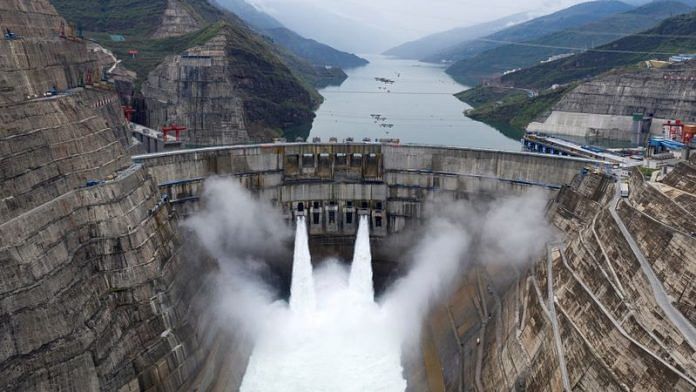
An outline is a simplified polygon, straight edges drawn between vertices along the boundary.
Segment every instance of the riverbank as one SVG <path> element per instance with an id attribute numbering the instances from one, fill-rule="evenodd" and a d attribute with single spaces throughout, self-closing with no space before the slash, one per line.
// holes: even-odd
<path id="1" fill-rule="evenodd" d="M 341 86 L 332 86 L 319 90 L 325 101 L 318 111 L 309 138 L 317 137 L 327 141 L 331 136 L 340 139 L 352 138 L 356 140 L 385 138 L 398 139 L 403 143 L 418 143 L 520 151 L 519 138 L 512 138 L 485 123 L 466 117 L 463 112 L 471 107 L 454 98 L 454 94 L 468 88 L 456 82 L 444 72 L 444 67 L 415 61 L 395 59 L 383 56 L 368 56 L 369 64 L 363 67 L 347 70 L 348 78 Z"/>
<path id="2" fill-rule="evenodd" d="M 537 95 L 525 90 L 502 87 L 480 86 L 455 94 L 459 100 L 473 107 L 466 111 L 466 117 L 488 124 L 507 136 L 518 140 L 523 136 L 528 124 L 548 114 L 552 106 L 560 100 L 566 92 L 574 86 L 566 86 L 544 91 Z"/>

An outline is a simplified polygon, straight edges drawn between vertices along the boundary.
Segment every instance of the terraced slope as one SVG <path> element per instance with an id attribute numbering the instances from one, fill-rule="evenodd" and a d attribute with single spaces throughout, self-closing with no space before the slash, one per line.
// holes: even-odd
<path id="1" fill-rule="evenodd" d="M 62 39 L 57 33 L 63 20 L 46 0 L 0 0 L 0 17 L 21 39 L 0 41 L 0 52 L 13 56 L 0 56 L 0 119 L 0 267 L 0 377 L 3 391 L 101 390 L 108 391 L 149 389 L 175 391 L 192 378 L 207 354 L 218 330 L 198 330 L 209 323 L 201 318 L 194 303 L 207 297 L 199 273 L 213 268 L 204 262 L 181 263 L 178 227 L 153 181 L 141 167 L 132 164 L 128 156 L 131 145 L 117 94 L 107 87 L 80 88 L 74 84 L 100 64 L 95 53 L 88 51 L 85 41 Z M 43 93 L 54 86 L 62 93 L 44 98 Z"/>
<path id="2" fill-rule="evenodd" d="M 278 48 L 246 26 L 237 16 L 214 6 L 206 0 L 169 0 L 165 2 L 129 1 L 110 1 L 97 3 L 81 8 L 69 0 L 52 0 L 60 9 L 66 11 L 73 22 L 93 31 L 86 33 L 113 51 L 126 67 L 136 72 L 138 78 L 133 95 L 121 97 L 123 101 L 131 104 L 137 108 L 134 118 L 153 129 L 172 123 L 178 123 L 188 127 L 192 138 L 189 145 L 213 145 L 217 143 L 243 143 L 250 140 L 267 141 L 279 136 L 307 136 L 314 116 L 313 111 L 322 99 L 310 84 L 345 75 L 327 75 L 325 69 L 320 71 Z M 162 96 L 162 91 L 175 85 L 141 88 L 145 81 L 158 79 L 162 69 L 176 67 L 174 62 L 188 51 L 207 45 L 214 45 L 222 34 L 225 38 L 225 44 L 215 56 L 228 58 L 223 61 L 226 65 L 211 73 L 204 63 L 189 63 L 186 67 L 195 69 L 181 73 L 181 79 L 191 82 L 192 72 L 209 79 L 199 79 L 197 87 L 167 91 L 173 98 L 163 112 L 161 102 L 168 102 L 168 96 Z M 223 104 L 200 111 L 190 109 L 190 99 Z M 140 13 L 132 15 L 131 23 L 122 25 L 122 15 L 129 15 L 134 9 Z M 125 41 L 113 40 L 111 36 L 116 33 L 124 35 Z M 205 88 L 212 85 L 225 86 L 217 90 Z M 224 91 L 228 101 L 214 91 Z M 224 125 L 219 121 L 226 116 L 235 117 L 224 121 Z M 129 55 L 132 50 L 138 50 L 137 56 Z M 207 133 L 208 137 L 202 138 L 195 136 Z M 160 15 L 157 21 L 153 21 L 153 15 Z M 217 132 L 219 136 L 211 136 L 210 132 Z"/>
<path id="3" fill-rule="evenodd" d="M 591 173 L 577 176 L 571 185 L 563 187 L 549 207 L 548 218 L 564 235 L 563 241 L 549 244 L 547 251 L 531 268 L 517 270 L 518 277 L 512 285 L 499 285 L 501 270 L 486 265 L 473 269 L 460 290 L 452 296 L 447 305 L 437 309 L 429 324 L 432 339 L 442 363 L 447 363 L 442 372 L 430 372 L 429 377 L 441 378 L 449 390 L 476 387 L 483 390 L 532 390 L 537 391 L 586 390 L 618 391 L 627 390 L 659 390 L 692 391 L 696 386 L 696 343 L 693 339 L 696 290 L 689 282 L 696 271 L 694 256 L 695 236 L 683 234 L 694 224 L 679 206 L 680 200 L 690 189 L 684 174 L 693 171 L 692 164 L 684 163 L 661 183 L 647 183 L 637 170 L 631 174 L 631 198 L 619 200 L 613 180 L 606 175 Z M 675 323 L 675 317 L 687 319 L 684 323 Z M 461 347 L 453 352 L 451 346 Z"/>

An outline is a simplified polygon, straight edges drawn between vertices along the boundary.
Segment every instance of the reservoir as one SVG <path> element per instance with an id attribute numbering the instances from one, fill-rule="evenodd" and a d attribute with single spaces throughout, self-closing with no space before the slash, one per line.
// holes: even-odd
<path id="1" fill-rule="evenodd" d="M 309 138 L 318 137 L 327 142 L 331 136 L 342 140 L 352 136 L 357 142 L 365 138 L 397 138 L 403 143 L 416 143 L 519 151 L 521 147 L 519 140 L 508 138 L 494 128 L 466 117 L 463 112 L 470 107 L 452 95 L 468 88 L 456 82 L 444 72 L 444 67 L 410 60 L 394 59 L 382 56 L 366 56 L 371 64 L 346 71 L 349 77 L 341 86 L 330 86 L 319 91 L 325 100 L 318 111 Z"/>

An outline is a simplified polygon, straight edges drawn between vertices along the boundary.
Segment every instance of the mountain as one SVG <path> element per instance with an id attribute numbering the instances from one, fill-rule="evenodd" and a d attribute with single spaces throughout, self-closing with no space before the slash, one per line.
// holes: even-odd
<path id="1" fill-rule="evenodd" d="M 657 1 L 655 0 L 625 0 L 626 3 L 636 6 L 641 6 Z M 696 0 L 683 0 L 682 2 L 692 7 L 696 7 Z"/>
<path id="2" fill-rule="evenodd" d="M 696 52 L 696 11 L 666 19 L 656 27 L 640 33 L 631 35 L 572 57 L 542 64 L 503 76 L 499 86 L 482 85 L 459 94 L 458 98 L 472 105 L 474 109 L 467 112 L 468 116 L 500 128 L 505 131 L 511 129 L 519 135 L 531 121 L 546 122 L 552 128 L 558 129 L 571 126 L 579 129 L 581 120 L 585 126 L 596 128 L 599 114 L 624 115 L 630 128 L 630 115 L 636 111 L 664 116 L 665 111 L 674 110 L 672 118 L 693 118 L 693 107 L 690 103 L 691 83 L 694 66 L 692 61 L 662 69 L 649 69 L 639 70 L 638 62 L 650 59 L 665 59 L 673 53 Z M 562 116 L 550 118 L 553 110 L 582 113 L 571 121 Z M 540 91 L 538 96 L 525 97 L 526 89 L 536 89 Z M 556 105 L 561 101 L 566 102 L 560 107 Z M 687 71 L 687 76 L 679 75 Z M 568 99 L 568 94 L 576 94 Z M 618 124 L 613 121 L 605 124 Z"/>
<path id="3" fill-rule="evenodd" d="M 225 9 L 230 10 L 251 26 L 255 28 L 263 30 L 270 29 L 280 28 L 284 27 L 283 24 L 276 19 L 252 5 L 244 0 L 212 0 L 212 2 Z"/>
<path id="4" fill-rule="evenodd" d="M 465 27 L 461 27 L 429 35 L 414 41 L 408 42 L 388 50 L 383 54 L 400 58 L 418 60 L 432 56 L 458 44 L 488 35 L 517 24 L 521 23 L 530 19 L 529 13 L 520 13 L 492 21 Z"/>
<path id="5" fill-rule="evenodd" d="M 657 1 L 629 11 L 617 14 L 577 27 L 550 34 L 521 44 L 512 44 L 497 47 L 478 54 L 473 57 L 461 60 L 450 67 L 447 72 L 460 82 L 469 85 L 477 84 L 480 80 L 502 75 L 505 71 L 529 67 L 556 56 L 560 56 L 579 52 L 584 49 L 608 43 L 618 38 L 654 27 L 663 20 L 672 16 L 689 12 L 692 8 L 679 1 Z"/>
<path id="6" fill-rule="evenodd" d="M 309 61 L 314 65 L 347 68 L 352 68 L 368 64 L 368 61 L 353 54 L 340 51 L 314 40 L 305 38 L 286 28 L 282 27 L 278 28 L 264 30 L 263 33 L 269 37 L 277 44 L 288 49 L 293 53 Z"/>
<path id="7" fill-rule="evenodd" d="M 502 83 L 522 87 L 538 89 L 546 88 L 555 84 L 564 84 L 592 77 L 617 67 L 632 66 L 644 60 L 655 59 L 666 59 L 673 54 L 696 51 L 696 13 L 689 13 L 666 19 L 657 26 L 641 33 L 631 35 L 571 57 L 547 63 L 541 64 L 506 75 L 502 77 Z"/>
<path id="8" fill-rule="evenodd" d="M 429 62 L 456 61 L 474 56 L 485 51 L 505 44 L 509 42 L 522 42 L 541 37 L 548 34 L 583 25 L 617 13 L 628 11 L 634 7 L 619 1 L 609 0 L 607 1 L 594 1 L 578 4 L 554 13 L 533 19 L 505 29 L 478 39 L 462 43 L 424 59 Z"/>
<path id="9" fill-rule="evenodd" d="M 272 39 L 277 44 L 287 49 L 294 54 L 309 61 L 312 65 L 350 68 L 364 65 L 369 62 L 353 54 L 340 51 L 318 41 L 304 37 L 287 28 L 279 21 L 243 0 L 217 0 L 217 4 L 234 13 L 256 30 Z"/>
<path id="10" fill-rule="evenodd" d="M 154 128 L 173 122 L 186 126 L 195 145 L 232 144 L 249 141 L 269 141 L 274 137 L 287 134 L 306 136 L 321 98 L 308 81 L 321 77 L 314 67 L 285 53 L 266 38 L 251 29 L 233 13 L 222 10 L 205 0 L 114 0 L 98 2 L 83 2 L 79 0 L 51 0 L 55 7 L 73 24 L 84 28 L 85 36 L 112 51 L 130 69 L 137 73 L 137 82 L 131 95 L 121 97 L 122 101 L 131 104 L 138 110 L 133 117 L 144 125 Z M 134 57 L 128 53 L 133 50 L 139 51 Z M 128 23 L 123 23 L 124 15 L 128 17 Z M 289 68 L 298 63 L 298 69 Z"/>
<path id="11" fill-rule="evenodd" d="M 335 11 L 335 7 L 326 4 L 330 1 L 285 0 L 281 1 L 275 1 L 263 11 L 278 20 L 286 27 L 304 37 L 314 39 L 331 46 L 346 51 L 356 53 L 381 53 L 385 50 L 403 41 L 398 34 L 385 25 L 370 22 L 368 18 L 356 17 Z M 368 14 L 374 11 L 368 2 L 347 1 L 347 7 L 360 9 L 363 14 Z"/>

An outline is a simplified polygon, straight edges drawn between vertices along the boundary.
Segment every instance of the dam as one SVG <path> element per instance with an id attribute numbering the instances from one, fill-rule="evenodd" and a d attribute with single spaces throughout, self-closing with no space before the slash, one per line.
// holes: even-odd
<path id="1" fill-rule="evenodd" d="M 362 143 L 290 143 L 212 148 L 135 156 L 133 160 L 152 176 L 172 212 L 181 218 L 197 214 L 203 206 L 206 181 L 212 177 L 234 181 L 280 211 L 287 224 L 297 222 L 298 234 L 306 230 L 315 265 L 329 256 L 353 261 L 353 270 L 358 264 L 358 245 L 355 241 L 361 221 L 369 233 L 374 255 L 370 260 L 370 277 L 374 271 L 374 285 L 380 294 L 406 270 L 402 260 L 392 248 L 382 246 L 389 238 L 420 224 L 428 218 L 426 205 L 435 198 L 454 202 L 460 200 L 499 199 L 536 190 L 549 199 L 584 171 L 593 170 L 600 172 L 607 169 L 607 163 L 576 158 L 471 149 L 410 145 Z M 310 294 L 295 291 L 307 284 L 296 284 L 296 277 L 301 274 L 305 283 L 309 272 L 286 258 L 275 262 L 272 268 L 287 281 L 294 281 L 290 290 L 290 308 L 295 310 L 303 304 L 321 302 Z M 238 375 L 232 389 L 237 388 L 243 379 L 245 361 L 218 359 Z M 406 375 L 411 390 L 422 390 L 424 381 Z M 299 256 L 297 234 L 294 260 L 309 258 L 309 249 Z M 247 390 L 260 390 L 258 380 L 246 382 Z M 478 318 L 475 312 L 467 311 L 466 319 Z M 327 337 L 323 345 L 337 349 L 341 346 L 332 345 Z M 420 369 L 424 366 L 417 360 L 411 366 Z M 340 366 L 352 368 L 345 359 Z M 312 353 L 320 358 L 323 349 Z M 254 363 L 255 373 L 260 372 L 258 363 Z M 205 366 L 222 366 L 214 361 Z M 207 380 L 217 386 L 218 380 Z M 334 362 L 326 358 L 322 364 Z M 371 319 L 363 315 L 356 319 Z M 276 377 L 284 373 L 279 368 Z M 342 311 L 350 313 L 350 306 Z M 369 380 L 364 368 L 361 372 Z M 354 284 L 351 272 L 351 289 Z M 196 384 L 202 388 L 207 384 Z"/>
<path id="2" fill-rule="evenodd" d="M 0 41 L 0 82 L 0 366 L 3 391 L 234 391 L 253 383 L 252 373 L 283 379 L 272 372 L 283 368 L 290 377 L 297 368 L 273 366 L 275 360 L 305 358 L 325 367 L 346 358 L 344 374 L 355 377 L 374 358 L 388 384 L 409 391 L 657 391 L 693 391 L 696 387 L 696 289 L 693 284 L 696 273 L 696 157 L 675 163 L 672 169 L 649 175 L 636 169 L 618 173 L 601 161 L 526 153 L 437 146 L 366 143 L 297 143 L 236 145 L 142 155 L 143 145 L 134 140 L 117 92 L 109 86 L 83 83 L 96 70 L 114 67 L 114 58 L 98 54 L 79 38 L 67 39 L 56 33 L 65 20 L 45 0 L 0 0 L 0 11 L 8 29 L 21 38 Z M 317 317 L 314 330 L 286 315 L 295 309 Z M 213 89 L 225 95 L 235 90 L 224 82 Z M 228 137 L 238 129 L 235 115 L 228 123 Z M 158 72 L 155 79 L 177 70 L 174 66 Z"/>
<path id="3" fill-rule="evenodd" d="M 692 335 L 696 295 L 683 276 L 693 276 L 693 264 L 675 261 L 691 257 L 695 228 L 688 207 L 696 194 L 694 161 L 684 161 L 658 182 L 646 180 L 637 170 L 629 172 L 630 197 L 619 198 L 611 165 L 601 161 L 538 154 L 417 145 L 361 143 L 288 143 L 218 147 L 133 156 L 133 162 L 109 177 L 72 190 L 48 201 L 16 198 L 0 229 L 4 243 L 3 309 L 13 322 L 3 331 L 7 343 L 1 373 L 10 390 L 47 389 L 48 385 L 107 390 L 235 390 L 241 387 L 255 347 L 247 332 L 267 322 L 258 315 L 229 320 L 224 316 L 245 308 L 261 308 L 239 300 L 237 288 L 250 277 L 228 266 L 230 252 L 252 263 L 261 283 L 292 300 L 293 256 L 285 227 L 295 227 L 301 219 L 314 269 L 341 268 L 350 260 L 370 260 L 374 294 L 382 307 L 395 302 L 411 310 L 394 312 L 398 325 L 417 324 L 417 340 L 401 357 L 402 376 L 408 391 L 499 390 L 560 390 L 565 385 L 622 390 L 625 385 L 652 385 L 687 391 L 696 386 Z M 370 257 L 357 257 L 356 242 L 361 221 L 369 233 Z M 434 275 L 431 268 L 459 262 L 467 259 L 455 275 L 443 269 Z M 445 229 L 429 233 L 428 224 L 435 216 L 444 217 Z M 431 297 L 431 287 L 451 287 L 439 296 Z M 648 363 L 654 371 L 649 376 L 635 371 Z M 326 300 L 326 292 L 317 289 L 316 303 Z M 651 243 L 658 243 L 661 253 L 647 252 Z M 539 229 L 549 226 L 557 233 L 552 236 Z M 82 339 L 85 345 L 68 345 L 74 339 Z M 30 276 L 23 265 L 31 265 L 35 272 Z M 42 320 L 26 330 L 29 320 Z M 426 281 L 408 279 L 419 275 Z"/>
<path id="4" fill-rule="evenodd" d="M 469 233 L 484 232 L 487 220 L 495 220 L 496 209 L 509 210 L 505 199 L 534 192 L 542 195 L 543 203 L 530 208 L 539 212 L 522 218 L 554 226 L 563 236 L 547 243 L 546 255 L 514 267 L 511 274 L 499 274 L 507 259 L 522 251 L 524 243 L 515 242 L 515 220 L 502 220 L 511 232 L 497 231 L 492 246 L 499 254 L 481 253 L 498 261 L 472 260 L 460 274 L 455 289 L 428 311 L 415 353 L 401 359 L 407 390 L 456 390 L 467 385 L 480 390 L 505 387 L 556 390 L 563 384 L 619 385 L 637 377 L 608 372 L 616 366 L 604 361 L 604 351 L 625 343 L 632 347 L 623 360 L 651 364 L 658 372 L 656 378 L 637 380 L 689 391 L 694 385 L 690 322 L 672 324 L 672 319 L 693 320 L 694 293 L 675 276 L 691 274 L 691 264 L 677 264 L 667 261 L 690 253 L 684 249 L 693 243 L 694 222 L 684 212 L 693 191 L 694 163 L 685 161 L 658 183 L 649 183 L 636 171 L 630 174 L 631 197 L 616 200 L 614 179 L 606 162 L 559 156 L 431 146 L 363 143 L 292 143 L 219 147 L 134 156 L 132 165 L 105 179 L 24 210 L 12 210 L 17 215 L 0 225 L 4 246 L 5 272 L 4 304 L 14 323 L 6 333 L 12 348 L 3 363 L 21 365 L 25 371 L 14 374 L 8 366 L 2 372 L 13 391 L 44 382 L 112 390 L 235 390 L 241 385 L 253 347 L 241 330 L 225 328 L 214 299 L 235 277 L 226 273 L 214 254 L 205 255 L 186 222 L 217 203 L 205 202 L 210 179 L 230 181 L 292 226 L 300 218 L 305 225 L 313 261 L 331 258 L 351 260 L 361 219 L 369 230 L 374 288 L 381 297 L 402 277 L 419 270 L 402 263 L 409 240 L 393 241 L 403 234 L 416 231 L 433 215 L 455 215 L 456 206 L 490 202 L 489 210 L 473 223 Z M 96 361 L 88 354 L 67 360 L 77 349 L 56 342 L 84 335 L 78 326 L 84 316 L 74 317 L 74 301 L 88 301 L 96 292 L 110 300 L 96 303 L 85 309 L 105 317 L 129 317 L 127 324 L 112 324 L 119 334 L 95 331 L 105 350 Z M 289 289 L 293 258 L 283 250 L 266 258 L 276 286 Z M 37 281 L 21 272 L 20 259 L 38 267 L 55 252 L 49 243 L 57 243 L 67 251 Z M 646 269 L 660 268 L 656 288 L 675 300 L 660 304 L 642 273 L 638 258 L 644 258 Z M 225 225 L 208 232 L 221 237 L 226 250 L 245 247 Z M 239 227 L 262 218 L 259 206 L 234 219 Z M 241 205 L 235 202 L 220 210 L 207 211 L 214 222 Z M 645 243 L 658 240 L 665 245 L 661 254 L 646 253 Z M 27 362 L 30 357 L 53 361 L 51 373 L 41 373 L 39 362 Z M 21 326 L 38 317 L 47 320 L 28 331 Z M 640 300 L 653 310 L 648 313 L 631 306 Z M 82 283 L 64 292 L 65 279 Z M 145 349 L 128 345 L 136 339 L 146 343 Z M 77 377 L 56 379 L 49 374 L 70 374 Z M 516 213 L 526 209 L 525 204 L 511 204 Z M 425 241 L 438 247 L 437 235 Z M 98 272 L 78 268 L 92 264 Z M 75 243 L 73 232 L 86 238 Z M 108 336 L 121 336 L 120 340 L 104 341 Z M 548 298 L 558 301 L 553 312 Z M 236 200 L 225 191 L 219 197 Z M 445 206 L 442 212 L 427 206 Z"/>
<path id="5" fill-rule="evenodd" d="M 341 144 L 334 143 L 322 144 L 294 143 L 224 147 L 134 156 L 134 162 L 141 164 L 153 177 L 174 208 L 185 215 L 196 209 L 205 179 L 212 176 L 234 177 L 283 210 L 288 219 L 293 219 L 296 211 L 306 211 L 311 235 L 354 235 L 357 231 L 357 211 L 369 211 L 373 236 L 382 236 L 402 230 L 411 220 L 420 218 L 423 203 L 436 193 L 453 198 L 486 194 L 494 195 L 521 192 L 529 187 L 553 191 L 570 182 L 581 169 L 589 167 L 605 168 L 607 164 L 600 161 L 563 157 L 546 157 L 535 154 L 473 149 L 375 143 Z"/>

